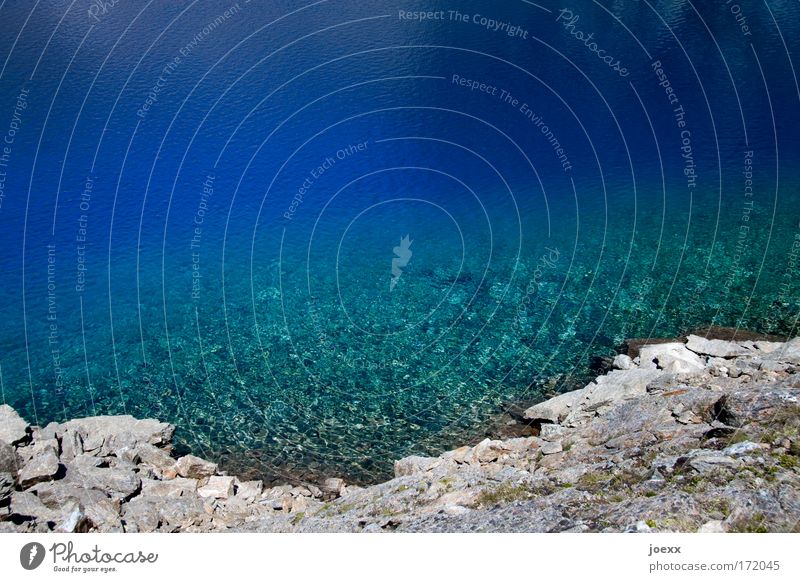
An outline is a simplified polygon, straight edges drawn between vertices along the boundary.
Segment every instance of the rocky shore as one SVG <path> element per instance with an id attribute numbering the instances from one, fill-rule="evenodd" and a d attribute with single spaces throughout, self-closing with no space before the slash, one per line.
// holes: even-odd
<path id="1" fill-rule="evenodd" d="M 395 462 L 395 479 L 363 489 L 331 477 L 320 484 L 287 485 L 265 489 L 260 481 L 244 481 L 220 471 L 216 464 L 191 455 L 175 458 L 170 447 L 174 426 L 156 420 L 119 416 L 94 417 L 32 427 L 8 406 L 0 406 L 0 532 L 152 532 L 258 531 L 263 532 L 499 531 L 506 532 L 674 531 L 689 532 L 800 532 L 800 337 L 785 343 L 762 341 L 728 341 L 691 336 L 683 340 L 637 346 L 635 353 L 615 357 L 612 369 L 579 390 L 566 393 L 523 410 L 521 422 L 530 426 L 535 436 L 481 442 L 432 457 L 408 457 Z"/>

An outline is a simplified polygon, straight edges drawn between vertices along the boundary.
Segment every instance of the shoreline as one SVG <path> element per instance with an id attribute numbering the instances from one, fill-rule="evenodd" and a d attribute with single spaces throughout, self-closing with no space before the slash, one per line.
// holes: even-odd
<path id="1" fill-rule="evenodd" d="M 486 439 L 432 457 L 412 456 L 394 461 L 395 478 L 361 488 L 331 476 L 318 482 L 264 487 L 263 481 L 239 478 L 220 471 L 217 464 L 192 455 L 174 456 L 172 442 L 175 426 L 152 419 L 137 420 L 130 416 L 94 417 L 32 427 L 7 405 L 0 406 L 0 531 L 65 532 L 102 531 L 656 531 L 797 531 L 800 514 L 800 371 L 800 337 L 784 343 L 755 338 L 732 341 L 690 335 L 685 338 L 630 340 L 626 353 L 615 356 L 602 373 L 584 387 L 514 411 L 504 429 L 521 433 Z"/>

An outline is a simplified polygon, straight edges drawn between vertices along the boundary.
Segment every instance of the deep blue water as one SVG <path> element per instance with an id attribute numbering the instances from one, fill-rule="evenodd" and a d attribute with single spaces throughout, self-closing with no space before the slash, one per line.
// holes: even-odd
<path id="1" fill-rule="evenodd" d="M 628 337 L 664 336 L 711 324 L 793 336 L 798 316 L 800 109 L 800 22 L 789 2 L 505 2 L 304 2 L 5 1 L 0 4 L 0 237 L 0 373 L 3 399 L 40 424 L 86 414 L 126 413 L 175 421 L 181 446 L 241 471 L 274 476 L 337 474 L 358 480 L 383 478 L 400 455 L 440 451 L 476 432 L 505 403 L 572 386 L 587 376 L 589 357 L 611 353 Z"/>

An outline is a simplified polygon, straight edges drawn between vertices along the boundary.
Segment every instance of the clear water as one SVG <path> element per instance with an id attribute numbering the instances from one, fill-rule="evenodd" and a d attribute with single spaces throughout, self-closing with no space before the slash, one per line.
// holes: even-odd
<path id="1" fill-rule="evenodd" d="M 441 451 L 474 434 L 505 403 L 572 386 L 587 376 L 590 356 L 609 354 L 627 337 L 666 336 L 709 324 L 794 335 L 798 312 L 798 136 L 800 95 L 796 70 L 799 26 L 792 3 L 742 4 L 739 15 L 722 3 L 574 1 L 567 15 L 553 2 L 240 2 L 75 4 L 1 3 L 0 139 L 14 133 L 3 157 L 0 215 L 0 365 L 3 399 L 40 424 L 81 415 L 119 412 L 175 421 L 180 445 L 236 471 L 281 478 L 333 474 L 364 482 L 384 478 L 401 455 Z M 414 21 L 399 11 L 443 10 L 443 20 Z M 487 29 L 480 15 L 520 28 Z M 595 51 L 619 61 L 609 67 Z"/>

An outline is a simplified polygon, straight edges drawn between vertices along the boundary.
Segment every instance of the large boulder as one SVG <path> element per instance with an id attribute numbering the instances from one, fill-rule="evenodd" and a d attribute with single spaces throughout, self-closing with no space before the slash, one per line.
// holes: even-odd
<path id="1" fill-rule="evenodd" d="M 97 451 L 103 449 L 107 452 L 111 452 L 122 446 L 134 446 L 138 443 L 147 443 L 158 446 L 165 446 L 170 444 L 175 429 L 173 425 L 153 419 L 136 419 L 128 414 L 117 416 L 98 416 L 72 420 L 62 424 L 57 429 L 61 435 L 68 431 L 74 431 L 80 435 L 86 435 L 83 441 L 83 447 L 85 451 Z"/>
<path id="2" fill-rule="evenodd" d="M 0 440 L 0 473 L 16 473 L 19 469 L 21 465 L 20 460 L 17 455 L 15 449 L 10 445 L 4 441 Z"/>
<path id="3" fill-rule="evenodd" d="M 417 456 L 409 456 L 394 462 L 395 477 L 399 477 L 427 472 L 444 462 L 440 458 L 436 458 Z"/>
<path id="4" fill-rule="evenodd" d="M 108 467 L 96 464 L 85 455 L 81 455 L 66 464 L 67 471 L 65 481 L 70 483 L 100 490 L 104 492 L 115 500 L 124 500 L 131 497 L 141 489 L 141 479 L 134 471 L 126 467 Z"/>
<path id="5" fill-rule="evenodd" d="M 27 488 L 38 483 L 55 479 L 61 468 L 58 456 L 52 450 L 48 449 L 41 454 L 34 457 L 25 464 L 18 474 L 18 482 L 22 488 Z"/>
<path id="6" fill-rule="evenodd" d="M 9 510 L 9 513 L 12 520 L 35 520 L 41 523 L 54 522 L 58 520 L 61 516 L 61 512 L 48 507 L 33 493 L 29 491 L 15 491 L 11 494 Z"/>
<path id="7" fill-rule="evenodd" d="M 754 352 L 738 343 L 716 339 L 708 339 L 695 335 L 688 335 L 686 347 L 693 352 L 698 354 L 724 358 L 731 358 L 751 354 Z"/>
<path id="8" fill-rule="evenodd" d="M 180 476 L 189 478 L 200 479 L 214 475 L 218 468 L 216 464 L 193 455 L 187 455 L 177 460 L 177 471 Z"/>
<path id="9" fill-rule="evenodd" d="M 227 499 L 233 495 L 234 487 L 234 477 L 224 476 L 210 476 L 206 484 L 198 489 L 197 490 L 198 495 L 202 497 L 208 497 L 218 499 Z"/>
<path id="10" fill-rule="evenodd" d="M 525 410 L 523 415 L 526 420 L 537 422 L 543 422 L 558 423 L 564 420 L 567 416 L 574 408 L 586 395 L 586 388 L 561 394 L 544 402 L 535 405 Z"/>
<path id="11" fill-rule="evenodd" d="M 4 441 L 9 444 L 14 445 L 28 438 L 29 424 L 10 406 L 4 404 L 0 406 L 0 440 Z"/>
<path id="12" fill-rule="evenodd" d="M 157 531 L 174 532 L 206 526 L 210 523 L 210 518 L 202 501 L 196 497 L 161 498 L 139 496 L 124 504 L 122 518 L 125 532 L 152 532 Z"/>
<path id="13" fill-rule="evenodd" d="M 178 477 L 173 479 L 162 481 L 163 480 L 142 479 L 142 488 L 141 495 L 149 497 L 179 497 L 196 495 L 198 487 L 198 481 L 194 479 Z"/>
<path id="14" fill-rule="evenodd" d="M 695 352 L 691 351 L 682 343 L 664 343 L 660 344 L 647 345 L 640 348 L 640 364 L 641 368 L 661 369 L 669 373 L 687 373 L 700 372 L 705 369 L 705 362 Z"/>
<path id="15" fill-rule="evenodd" d="M 263 490 L 263 482 L 259 480 L 255 480 L 251 481 L 237 482 L 235 494 L 236 497 L 248 502 L 254 502 L 259 499 Z"/>
<path id="16" fill-rule="evenodd" d="M 627 370 L 614 370 L 603 376 L 600 376 L 584 390 L 585 400 L 578 402 L 579 406 L 574 407 L 575 413 L 596 411 L 602 407 L 615 404 L 633 398 L 646 395 L 647 391 L 647 385 L 663 373 L 655 369 L 634 368 Z"/>
<path id="17" fill-rule="evenodd" d="M 175 460 L 166 450 L 147 443 L 140 443 L 134 451 L 134 455 L 138 462 L 152 469 L 161 478 L 165 478 L 169 479 L 175 477 L 178 473 L 178 467 Z M 185 475 L 193 477 L 195 475 Z"/>

